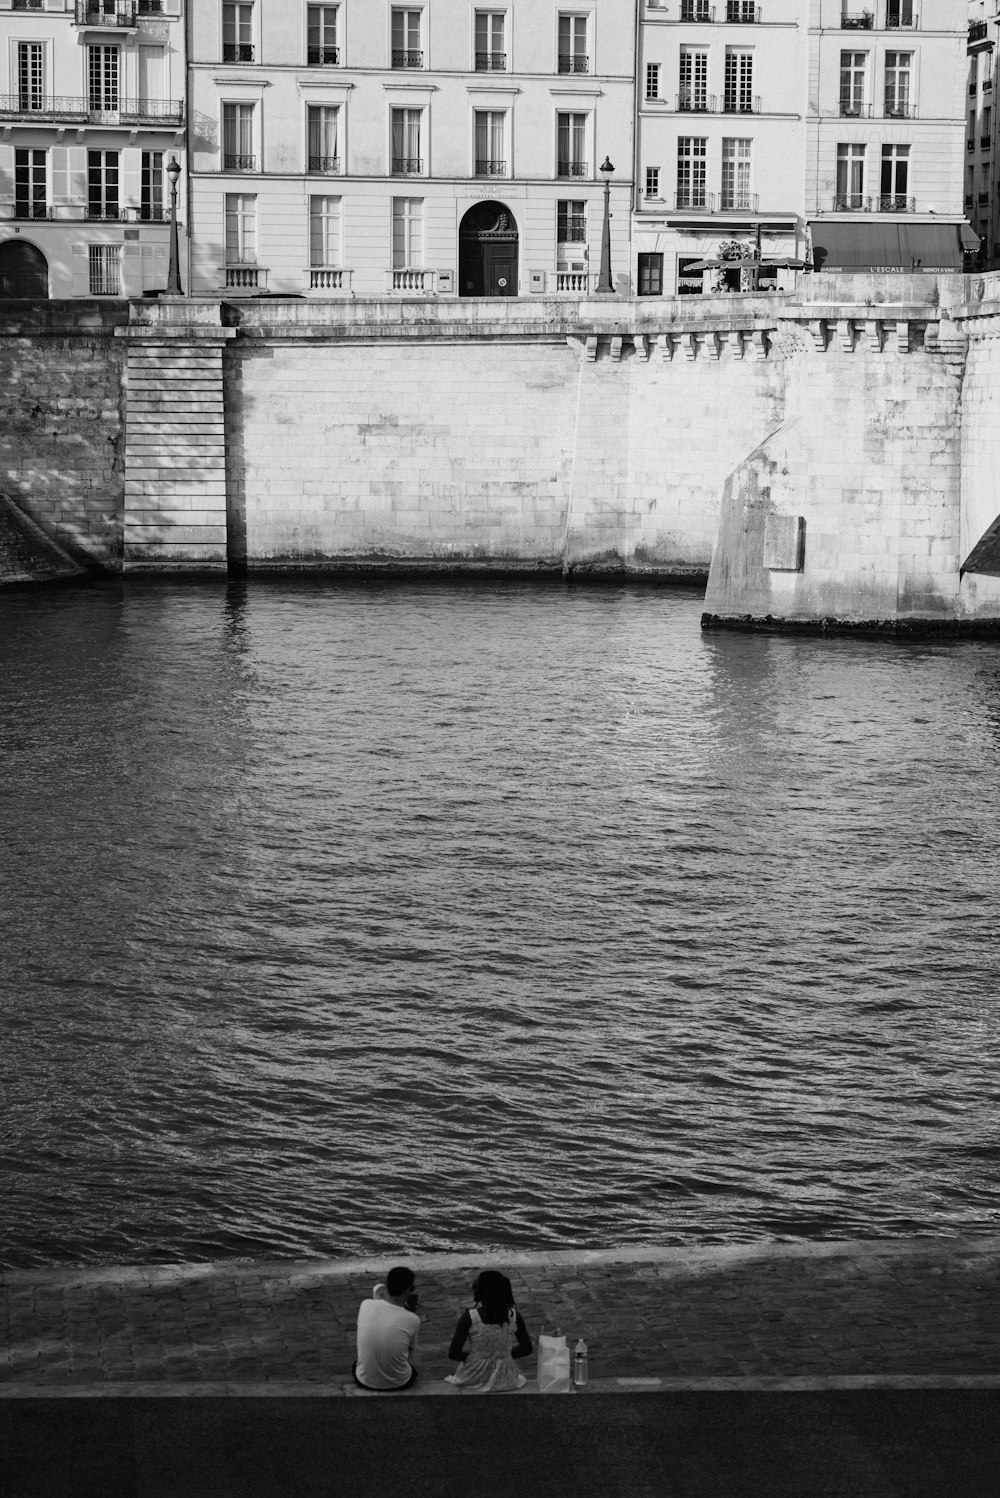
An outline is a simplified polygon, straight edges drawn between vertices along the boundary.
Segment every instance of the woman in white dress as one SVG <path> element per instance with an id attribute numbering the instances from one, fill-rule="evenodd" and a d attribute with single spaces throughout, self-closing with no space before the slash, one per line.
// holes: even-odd
<path id="1" fill-rule="evenodd" d="M 507 1392 L 522 1387 L 527 1381 L 518 1371 L 514 1360 L 530 1355 L 533 1345 L 522 1317 L 515 1304 L 509 1279 L 495 1269 L 481 1272 L 472 1288 L 474 1304 L 460 1316 L 449 1350 L 449 1357 L 460 1365 L 446 1380 L 470 1392 Z"/>

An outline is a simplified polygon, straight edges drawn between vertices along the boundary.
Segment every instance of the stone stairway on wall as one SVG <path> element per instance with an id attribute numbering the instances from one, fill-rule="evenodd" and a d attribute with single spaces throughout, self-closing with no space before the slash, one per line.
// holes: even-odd
<path id="1" fill-rule="evenodd" d="M 5 494 L 0 493 L 0 585 L 30 582 L 48 582 L 84 576 L 86 570 L 55 542 Z"/>

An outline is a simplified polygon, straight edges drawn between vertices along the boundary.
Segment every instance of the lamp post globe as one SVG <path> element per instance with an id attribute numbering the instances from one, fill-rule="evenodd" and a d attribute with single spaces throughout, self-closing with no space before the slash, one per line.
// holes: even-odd
<path id="1" fill-rule="evenodd" d="M 610 251 L 610 181 L 615 169 L 607 155 L 599 169 L 604 182 L 604 198 L 600 269 L 596 290 L 597 294 L 615 295 L 611 274 Z"/>
<path id="2" fill-rule="evenodd" d="M 177 211 L 177 185 L 181 172 L 181 168 L 175 157 L 171 157 L 165 171 L 169 182 L 171 198 L 171 219 L 167 289 L 167 294 L 182 295 L 182 288 L 180 279 Z"/>

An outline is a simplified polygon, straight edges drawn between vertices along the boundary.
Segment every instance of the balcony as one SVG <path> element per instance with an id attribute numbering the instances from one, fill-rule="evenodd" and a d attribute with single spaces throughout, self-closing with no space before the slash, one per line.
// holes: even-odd
<path id="1" fill-rule="evenodd" d="M 988 150 L 991 145 L 991 138 L 989 134 L 980 135 L 979 141 L 980 147 L 984 150 Z"/>
<path id="2" fill-rule="evenodd" d="M 983 78 L 982 87 L 983 93 L 992 92 L 992 77 Z"/>
<path id="3" fill-rule="evenodd" d="M 336 47 L 307 47 L 307 64 L 311 66 L 339 66 L 340 60 L 340 49 Z"/>
<path id="4" fill-rule="evenodd" d="M 988 23 L 985 21 L 975 21 L 968 24 L 968 43 L 972 44 L 986 39 L 988 35 Z"/>
<path id="5" fill-rule="evenodd" d="M 563 219 L 559 219 L 557 225 L 557 242 L 562 243 L 574 243 L 585 244 L 587 239 L 586 218 L 582 216 L 569 216 Z"/>
<path id="6" fill-rule="evenodd" d="M 39 11 L 43 9 L 43 0 L 12 0 L 12 10 L 17 11 Z"/>
<path id="7" fill-rule="evenodd" d="M 975 137 L 967 137 L 967 151 L 975 151 Z"/>
<path id="8" fill-rule="evenodd" d="M 569 271 L 556 271 L 556 291 L 563 293 L 581 293 L 585 294 L 589 292 L 591 276 L 589 272 Z"/>
<path id="9" fill-rule="evenodd" d="M 423 51 L 410 49 L 392 49 L 392 69 L 423 69 Z"/>
<path id="10" fill-rule="evenodd" d="M 51 210 L 46 203 L 38 203 L 28 202 L 23 201 L 15 201 L 11 215 L 14 220 L 23 221 L 45 220 L 51 218 Z"/>
<path id="11" fill-rule="evenodd" d="M 164 0 L 138 0 L 138 10 L 140 16 L 147 15 L 162 15 L 164 12 Z"/>
<path id="12" fill-rule="evenodd" d="M 557 176 L 561 178 L 586 178 L 588 174 L 588 163 L 584 161 L 572 160 L 560 160 L 557 164 Z"/>
<path id="13" fill-rule="evenodd" d="M 103 30 L 136 29 L 138 24 L 138 9 L 137 0 L 76 0 L 74 24 L 80 27 Z"/>
<path id="14" fill-rule="evenodd" d="M 761 100 L 759 96 L 745 97 L 735 95 L 723 97 L 722 113 L 757 114 L 761 113 Z"/>
<path id="15" fill-rule="evenodd" d="M 988 205 L 990 201 L 990 195 L 988 191 L 984 192 L 979 192 L 977 201 L 979 205 Z"/>
<path id="16" fill-rule="evenodd" d="M 725 212 L 757 213 L 759 198 L 757 193 L 729 192 L 724 190 L 720 195 L 719 210 Z"/>
<path id="17" fill-rule="evenodd" d="M 338 267 L 310 267 L 307 273 L 308 277 L 308 291 L 342 291 L 349 288 L 350 272 Z"/>
<path id="18" fill-rule="evenodd" d="M 916 14 L 912 12 L 909 16 L 889 13 L 886 17 L 886 30 L 917 30 L 919 23 Z"/>
<path id="19" fill-rule="evenodd" d="M 223 164 L 223 170 L 233 172 L 254 172 L 256 168 L 256 156 L 236 153 L 224 153 Z"/>
<path id="20" fill-rule="evenodd" d="M 589 57 L 584 55 L 572 55 L 560 54 L 558 58 L 558 70 L 560 74 L 587 74 L 589 70 Z"/>
<path id="21" fill-rule="evenodd" d="M 696 211 L 700 213 L 709 213 L 715 210 L 715 194 L 710 194 L 701 188 L 679 189 L 674 196 L 674 211 Z"/>
<path id="22" fill-rule="evenodd" d="M 757 23 L 761 22 L 761 7 L 755 3 L 755 0 L 727 0 L 725 19 L 727 23 L 744 24 Z"/>
<path id="23" fill-rule="evenodd" d="M 475 58 L 475 71 L 506 71 L 506 52 L 477 52 Z"/>
<path id="24" fill-rule="evenodd" d="M 915 211 L 915 198 L 904 195 L 887 195 L 876 198 L 876 211 L 883 213 L 911 213 Z"/>
<path id="25" fill-rule="evenodd" d="M 870 11 L 863 11 L 859 12 L 843 12 L 841 18 L 841 29 L 845 30 L 864 29 L 873 29 L 874 23 L 874 14 Z"/>
<path id="26" fill-rule="evenodd" d="M 915 119 L 917 114 L 916 107 L 910 103 L 888 102 L 884 104 L 883 117 L 887 119 Z"/>
<path id="27" fill-rule="evenodd" d="M 125 209 L 122 205 L 93 203 L 87 203 L 85 215 L 87 221 L 94 222 L 111 222 L 115 223 L 125 221 L 127 217 Z"/>
<path id="28" fill-rule="evenodd" d="M 227 42 L 223 43 L 223 63 L 255 63 L 255 47 L 252 43 Z"/>
<path id="29" fill-rule="evenodd" d="M 480 177 L 507 177 L 507 167 L 506 160 L 500 159 L 477 159 L 475 165 L 475 176 Z"/>
<path id="30" fill-rule="evenodd" d="M 0 95 L 0 121 L 16 120 L 34 123 L 88 123 L 120 125 L 181 126 L 184 120 L 184 108 L 182 100 L 150 100 L 118 99 L 115 107 L 104 107 L 99 102 L 76 96 L 34 96 L 22 95 Z"/>
<path id="31" fill-rule="evenodd" d="M 266 290 L 268 270 L 255 264 L 232 264 L 224 266 L 224 286 L 226 290 L 246 291 Z"/>
<path id="32" fill-rule="evenodd" d="M 423 292 L 433 290 L 434 286 L 434 272 L 429 270 L 409 268 L 392 269 L 389 275 L 389 290 L 396 292 Z"/>
<path id="33" fill-rule="evenodd" d="M 835 195 L 832 201 L 832 212 L 868 212 L 871 208 L 871 197 L 862 193 L 847 193 Z"/>
<path id="34" fill-rule="evenodd" d="M 414 175 L 421 175 L 423 171 L 423 160 L 419 158 L 392 157 L 392 174 L 401 176 Z"/>
<path id="35" fill-rule="evenodd" d="M 702 0 L 681 0 L 680 21 L 685 22 L 714 23 L 715 19 L 715 6 L 703 3 Z"/>
<path id="36" fill-rule="evenodd" d="M 336 175 L 341 172 L 341 162 L 339 156 L 323 155 L 308 155 L 308 170 L 309 174 Z"/>
<path id="37" fill-rule="evenodd" d="M 968 93 L 969 97 L 974 98 L 977 93 L 977 84 L 975 80 L 972 80 L 968 86 Z"/>
<path id="38" fill-rule="evenodd" d="M 689 93 L 681 93 L 675 97 L 675 112 L 712 113 L 716 112 L 717 102 L 716 96 L 700 95 L 693 95 Z"/>
<path id="39" fill-rule="evenodd" d="M 840 116 L 847 118 L 869 118 L 872 114 L 872 108 L 871 104 L 858 103 L 841 99 L 839 109 Z"/>

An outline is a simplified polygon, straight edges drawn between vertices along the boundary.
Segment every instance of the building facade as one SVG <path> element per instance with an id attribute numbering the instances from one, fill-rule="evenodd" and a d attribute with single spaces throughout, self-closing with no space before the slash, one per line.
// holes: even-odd
<path id="1" fill-rule="evenodd" d="M 998 205 L 1000 201 L 994 171 L 996 156 L 997 130 L 993 102 L 995 59 L 996 6 L 983 0 L 972 0 L 968 7 L 967 82 L 967 116 L 964 209 L 980 241 L 977 263 L 985 268 L 997 265 L 1000 228 L 998 221 Z"/>
<path id="2" fill-rule="evenodd" d="M 0 297 L 140 296 L 167 284 L 170 194 L 166 168 L 172 155 L 183 161 L 185 148 L 184 26 L 179 0 L 0 0 Z"/>
<path id="3" fill-rule="evenodd" d="M 192 224 L 191 286 L 196 293 L 324 296 L 586 294 L 596 283 L 603 217 L 602 162 L 611 160 L 612 258 L 619 290 L 627 290 L 633 144 L 634 12 L 624 0 L 558 0 L 521 8 L 503 0 L 401 0 L 340 0 L 322 5 L 286 0 L 200 0 L 192 15 L 190 177 Z"/>

